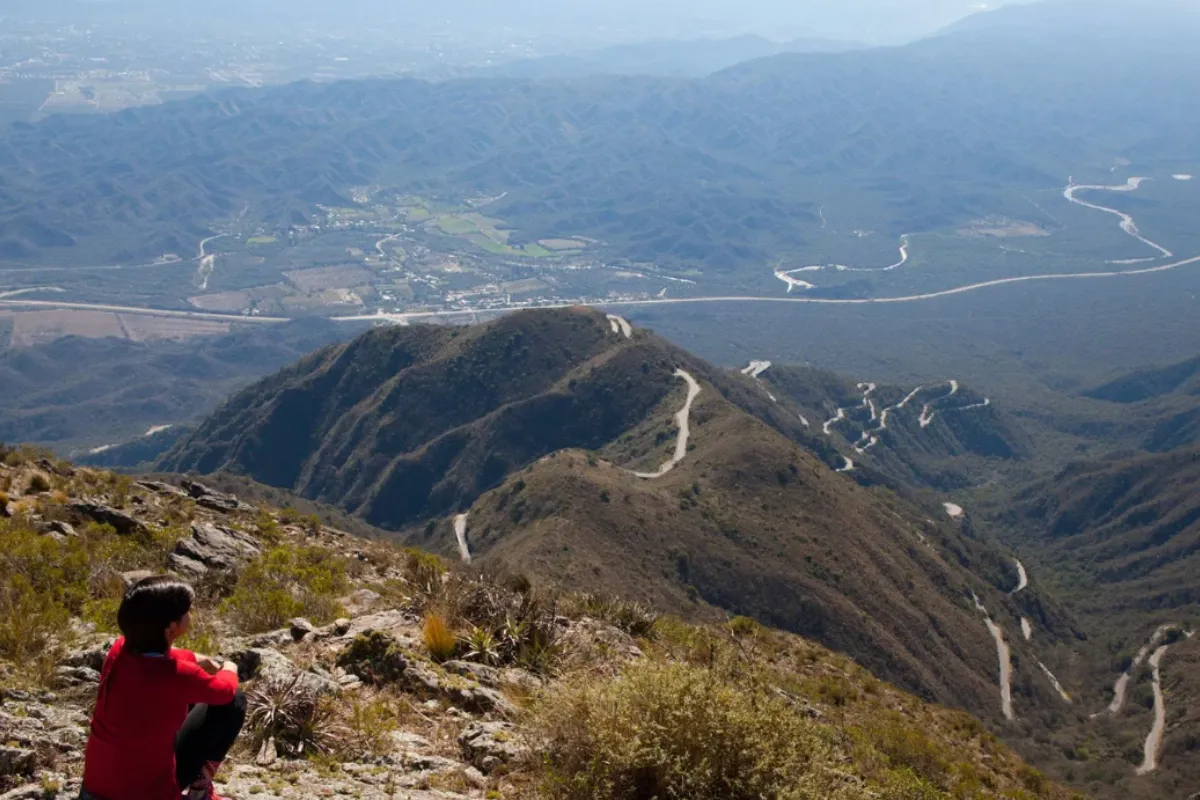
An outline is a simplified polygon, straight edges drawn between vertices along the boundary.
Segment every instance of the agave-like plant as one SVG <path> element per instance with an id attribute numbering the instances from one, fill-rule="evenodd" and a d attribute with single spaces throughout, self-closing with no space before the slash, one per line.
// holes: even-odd
<path id="1" fill-rule="evenodd" d="M 498 665 L 501 661 L 500 643 L 492 631 L 482 627 L 472 626 L 472 630 L 461 639 L 467 651 L 462 658 L 469 661 L 477 661 L 486 665 L 493 666 Z"/>
<path id="2" fill-rule="evenodd" d="M 311 686 L 302 681 L 303 673 L 298 673 L 289 681 L 265 681 L 247 690 L 246 695 L 248 708 L 245 726 L 256 753 L 261 754 L 273 742 L 281 755 L 296 757 L 330 752 L 338 741 L 339 726 L 335 721 L 328 704 L 323 703 Z"/>

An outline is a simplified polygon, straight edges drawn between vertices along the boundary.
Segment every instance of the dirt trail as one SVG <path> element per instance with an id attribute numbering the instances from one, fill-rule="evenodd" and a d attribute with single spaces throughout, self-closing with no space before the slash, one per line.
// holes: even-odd
<path id="1" fill-rule="evenodd" d="M 454 530 L 461 559 L 463 563 L 470 564 L 472 558 L 467 539 L 467 532 L 468 514 L 464 513 L 456 516 L 453 522 Z"/>
<path id="2" fill-rule="evenodd" d="M 1039 660 L 1037 664 L 1047 677 L 1056 691 L 1065 702 L 1069 703 L 1073 702 L 1071 698 L 1054 674 Z"/>
<path id="3" fill-rule="evenodd" d="M 649 473 L 634 472 L 635 477 L 645 479 L 654 479 L 664 476 L 674 469 L 676 465 L 682 461 L 687 453 L 688 442 L 690 435 L 690 410 L 695 400 L 701 392 L 701 388 L 698 382 L 688 373 L 681 369 L 677 369 L 673 375 L 686 381 L 688 385 L 688 392 L 684 406 L 676 415 L 676 421 L 679 431 L 677 438 L 674 456 L 661 467 L 657 472 Z"/>
<path id="4" fill-rule="evenodd" d="M 206 254 L 206 248 L 209 243 L 217 239 L 228 236 L 228 234 L 218 234 L 207 238 L 201 241 L 199 245 L 199 266 L 197 271 L 197 275 L 201 282 L 199 286 L 200 291 L 207 290 L 209 282 L 215 268 L 215 264 L 216 254 Z"/>
<path id="5" fill-rule="evenodd" d="M 1149 663 L 1152 669 L 1153 681 L 1155 722 L 1144 744 L 1144 759 L 1142 764 L 1135 772 L 1139 775 L 1144 775 L 1157 770 L 1166 724 L 1166 714 L 1165 699 L 1161 684 L 1160 665 L 1170 647 L 1165 644 L 1156 649 L 1149 659 Z"/>

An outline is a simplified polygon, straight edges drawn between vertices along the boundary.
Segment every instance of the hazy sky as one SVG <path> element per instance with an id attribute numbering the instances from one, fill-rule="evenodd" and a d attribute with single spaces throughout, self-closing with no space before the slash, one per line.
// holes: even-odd
<path id="1" fill-rule="evenodd" d="M 878 42 L 892 42 L 922 36 L 986 6 L 981 0 L 439 0 L 431 4 L 414 0 L 0 0 L 0 15 L 49 17 L 84 22 L 100 18 L 171 25 L 185 20 L 242 25 L 264 32 L 299 27 L 321 27 L 331 30 L 380 34 L 407 27 L 446 24 L 453 28 L 485 30 L 500 27 L 535 35 L 560 34 L 575 39 L 647 39 L 667 36 L 728 35 L 753 32 L 779 39 L 810 35 Z M 993 6 L 1022 0 L 988 0 Z"/>

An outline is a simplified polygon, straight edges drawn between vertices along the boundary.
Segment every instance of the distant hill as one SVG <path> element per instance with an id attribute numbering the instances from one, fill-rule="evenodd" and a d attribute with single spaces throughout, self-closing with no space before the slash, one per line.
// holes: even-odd
<path id="1" fill-rule="evenodd" d="M 1138 403 L 1178 392 L 1200 397 L 1200 356 L 1180 363 L 1163 367 L 1152 367 L 1136 371 L 1084 392 L 1085 396 L 1095 399 L 1124 404 Z"/>
<path id="2" fill-rule="evenodd" d="M 995 648 L 969 594 L 974 590 L 1013 632 L 1023 612 L 1006 594 L 1018 577 L 1011 561 L 944 513 L 834 473 L 835 451 L 745 376 L 717 369 L 643 330 L 624 331 L 600 312 L 575 310 L 521 312 L 472 328 L 414 326 L 373 330 L 352 342 L 327 348 L 236 395 L 158 462 L 158 471 L 237 474 L 338 506 L 424 547 L 459 555 L 453 518 L 466 513 L 465 545 L 476 560 L 535 573 L 579 588 L 612 590 L 690 615 L 720 610 L 754 616 L 826 642 L 926 696 L 992 716 L 1000 709 L 994 680 Z M 1074 638 L 1073 622 L 1049 600 L 1039 616 L 1043 645 Z M 1053 695 L 1041 673 L 1025 669 L 1013 684 L 1022 704 L 1053 703 Z M 680 446 L 681 410 L 688 399 L 689 441 Z M 673 471 L 659 467 L 680 457 Z"/>
<path id="3" fill-rule="evenodd" d="M 1132 612 L 1144 615 L 1148 621 L 1169 614 L 1200 620 L 1200 585 L 1194 580 L 1200 565 L 1194 561 L 1200 546 L 1200 447 L 1188 447 L 1170 453 L 1076 463 L 1047 481 L 1027 488 L 1016 496 L 1016 503 L 1001 517 L 1021 539 L 1045 553 L 1045 560 L 1058 565 L 1071 579 L 1084 579 L 1078 567 L 1088 563 L 1089 608 L 1094 614 L 1107 616 Z"/>
<path id="4" fill-rule="evenodd" d="M 1084 396 L 1094 399 L 1127 406 L 1132 428 L 1141 434 L 1138 445 L 1151 452 L 1165 452 L 1200 444 L 1200 358 L 1193 358 L 1179 363 L 1162 367 L 1150 367 L 1127 374 L 1085 391 Z"/>
<path id="5" fill-rule="evenodd" d="M 497 77 L 532 79 L 578 78 L 596 75 L 639 75 L 669 77 L 702 77 L 746 61 L 787 53 L 834 53 L 867 48 L 864 44 L 819 38 L 804 38 L 786 42 L 777 42 L 758 36 L 743 36 L 729 39 L 663 40 L 616 45 L 589 52 L 521 60 L 478 71 L 482 74 Z"/>
<path id="6" fill-rule="evenodd" d="M 26 348 L 0 350 L 0 441 L 35 443 L 83 456 L 89 449 L 133 441 L 140 447 L 143 436 L 152 428 L 183 423 L 212 411 L 229 393 L 319 347 L 354 334 L 355 328 L 318 319 L 307 319 L 279 326 L 260 326 L 222 336 L 178 342 L 137 343 L 125 340 L 70 337 Z M 156 453 L 133 460 L 113 461 L 114 452 L 103 463 L 129 466 Z"/>

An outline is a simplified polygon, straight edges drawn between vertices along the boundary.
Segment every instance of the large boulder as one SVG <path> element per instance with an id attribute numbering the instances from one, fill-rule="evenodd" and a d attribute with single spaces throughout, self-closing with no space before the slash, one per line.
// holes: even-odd
<path id="1" fill-rule="evenodd" d="M 148 529 L 145 524 L 123 511 L 98 503 L 82 501 L 73 503 L 69 507 L 73 512 L 82 517 L 103 525 L 109 525 L 120 535 L 124 536 L 148 534 Z"/>
<path id="2" fill-rule="evenodd" d="M 274 649 L 266 648 L 251 648 L 235 654 L 230 658 L 238 666 L 239 676 L 242 681 L 254 680 L 278 686 L 287 687 L 294 682 L 301 691 L 315 695 L 327 695 L 334 696 L 340 693 L 341 687 L 332 677 L 300 669 L 285 656 Z"/>
<path id="3" fill-rule="evenodd" d="M 194 576 L 202 575 L 211 570 L 233 570 L 261 553 L 257 541 L 248 535 L 232 529 L 205 522 L 192 524 L 192 532 L 190 536 L 179 541 L 169 559 L 170 568 L 182 574 Z"/>
<path id="4" fill-rule="evenodd" d="M 223 513 L 227 513 L 239 511 L 250 511 L 254 509 L 247 504 L 242 502 L 234 495 L 218 492 L 203 484 L 195 481 L 185 480 L 182 484 L 182 488 L 199 506 Z"/>

